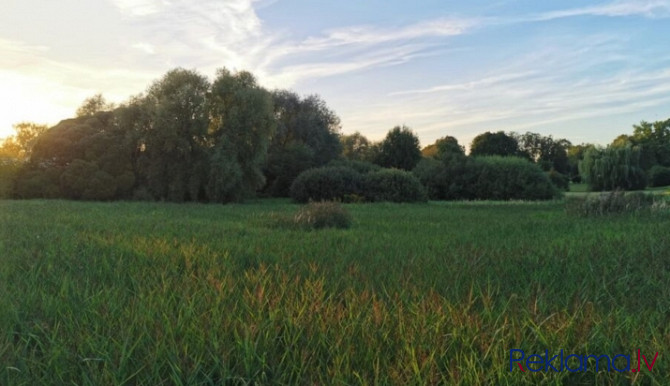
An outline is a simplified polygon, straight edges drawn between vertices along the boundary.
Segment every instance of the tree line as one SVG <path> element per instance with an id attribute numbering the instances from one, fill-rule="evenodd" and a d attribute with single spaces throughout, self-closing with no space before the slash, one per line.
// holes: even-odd
<path id="1" fill-rule="evenodd" d="M 170 71 L 150 85 L 146 91 L 117 106 L 107 103 L 100 94 L 89 98 L 78 108 L 74 118 L 64 120 L 52 128 L 31 123 L 15 125 L 16 133 L 0 145 L 0 196 L 19 198 L 60 198 L 94 200 L 144 200 L 218 202 L 240 201 L 253 196 L 287 197 L 300 174 L 329 167 L 348 168 L 363 176 L 375 167 L 405 171 L 379 173 L 361 179 L 356 191 L 347 196 L 388 197 L 380 192 L 393 186 L 405 186 L 413 197 L 438 199 L 517 198 L 552 198 L 555 194 L 550 186 L 567 189 L 569 181 L 578 182 L 584 179 L 592 189 L 638 188 L 647 184 L 670 184 L 670 121 L 636 124 L 633 135 L 621 135 L 606 149 L 587 144 L 573 145 L 568 140 L 532 133 L 485 132 L 473 139 L 468 156 L 455 138 L 447 136 L 421 149 L 417 135 L 406 126 L 392 128 L 381 142 L 372 142 L 358 132 L 350 135 L 341 134 L 340 119 L 318 95 L 302 97 L 288 90 L 268 90 L 261 86 L 250 72 L 220 69 L 212 82 L 196 71 L 178 68 Z M 301 197 L 314 198 L 302 187 Z M 425 194 L 417 191 L 416 181 L 420 182 Z M 303 187 L 311 184 L 305 177 L 300 180 Z M 523 197 L 517 197 L 516 191 L 528 191 Z"/>

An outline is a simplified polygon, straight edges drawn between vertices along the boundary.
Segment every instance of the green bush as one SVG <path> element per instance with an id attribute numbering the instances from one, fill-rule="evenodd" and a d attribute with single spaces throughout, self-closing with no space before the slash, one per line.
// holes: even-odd
<path id="1" fill-rule="evenodd" d="M 350 227 L 352 223 L 352 217 L 344 207 L 336 202 L 322 201 L 324 202 L 311 202 L 301 208 L 294 217 L 294 222 L 297 226 L 305 228 L 314 229 L 328 228 L 328 227 L 344 229 Z"/>
<path id="2" fill-rule="evenodd" d="M 365 195 L 369 200 L 374 201 L 407 202 L 423 202 L 427 201 L 427 194 L 422 184 L 412 173 L 395 169 L 385 169 L 365 175 Z"/>
<path id="3" fill-rule="evenodd" d="M 626 193 L 620 189 L 615 191 L 602 193 L 585 197 L 573 197 L 566 201 L 566 212 L 570 215 L 581 217 L 589 217 L 623 213 L 632 213 L 650 209 L 655 203 L 654 196 L 640 192 Z M 664 205 L 657 205 L 658 208 Z"/>
<path id="4" fill-rule="evenodd" d="M 467 164 L 464 177 L 465 181 L 465 198 L 483 200 L 541 200 L 559 197 L 560 193 L 539 166 L 527 160 L 516 157 L 486 156 L 471 158 Z"/>
<path id="5" fill-rule="evenodd" d="M 322 167 L 307 170 L 302 173 L 296 178 L 291 186 L 290 193 L 292 199 L 298 202 L 304 203 L 310 201 L 327 201 L 334 200 L 343 201 L 347 197 L 354 195 L 362 195 L 363 179 L 361 174 L 350 168 L 344 167 Z"/>
<path id="6" fill-rule="evenodd" d="M 654 165 L 649 171 L 649 182 L 652 187 L 666 186 L 670 185 L 670 168 L 658 165 Z"/>
<path id="7" fill-rule="evenodd" d="M 89 178 L 88 185 L 86 189 L 82 192 L 81 198 L 85 200 L 110 200 L 115 197 L 117 186 L 116 182 L 113 176 L 102 170 L 98 170 Z"/>
<path id="8" fill-rule="evenodd" d="M 559 172 L 552 168 L 547 174 L 551 182 L 558 188 L 565 191 L 569 191 L 569 179 L 566 175 Z"/>
<path id="9" fill-rule="evenodd" d="M 18 173 L 21 167 L 21 163 L 18 161 L 13 159 L 0 157 L 0 199 L 12 198 L 15 184 Z"/>
<path id="10" fill-rule="evenodd" d="M 15 197 L 21 199 L 44 198 L 62 198 L 62 193 L 58 184 L 59 173 L 62 169 L 54 167 L 46 170 L 24 170 L 20 171 L 16 181 L 15 190 Z"/>
<path id="11" fill-rule="evenodd" d="M 423 185 L 429 198 L 435 200 L 444 200 L 461 199 L 465 198 L 464 190 L 465 158 L 452 157 L 445 160 L 439 160 L 431 158 L 423 158 L 417 165 L 412 172 L 419 180 Z"/>
<path id="12" fill-rule="evenodd" d="M 412 171 L 412 172 L 423 185 L 429 198 L 435 200 L 439 200 L 446 199 L 448 188 L 448 182 L 446 176 L 446 168 L 443 163 L 433 158 L 423 158 Z"/>

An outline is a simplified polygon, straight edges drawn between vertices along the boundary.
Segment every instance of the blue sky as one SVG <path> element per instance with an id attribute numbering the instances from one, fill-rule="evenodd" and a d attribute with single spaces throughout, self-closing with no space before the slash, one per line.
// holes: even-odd
<path id="1" fill-rule="evenodd" d="M 342 133 L 358 131 L 376 141 L 395 125 L 404 124 L 415 130 L 424 146 L 445 135 L 453 135 L 466 146 L 475 135 L 487 131 L 534 131 L 573 141 L 606 144 L 621 133 L 631 132 L 632 123 L 670 119 L 670 0 L 560 1 L 387 1 L 229 0 L 224 1 L 152 0 L 58 0 L 11 0 L 0 14 L 0 137 L 11 133 L 11 124 L 26 120 L 51 124 L 71 116 L 85 98 L 99 92 L 116 103 L 140 92 L 172 67 L 194 68 L 211 78 L 219 67 L 252 71 L 267 88 L 289 88 L 301 94 L 318 93 L 342 119 Z"/>

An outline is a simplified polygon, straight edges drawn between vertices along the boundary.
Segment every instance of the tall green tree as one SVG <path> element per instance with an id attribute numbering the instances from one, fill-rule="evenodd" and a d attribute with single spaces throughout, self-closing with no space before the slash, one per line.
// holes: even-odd
<path id="1" fill-rule="evenodd" d="M 471 143 L 470 148 L 470 156 L 485 156 L 489 155 L 508 156 L 520 156 L 525 158 L 525 153 L 520 150 L 518 141 L 514 136 L 509 135 L 502 131 L 494 132 L 486 132 L 475 137 Z"/>
<path id="2" fill-rule="evenodd" d="M 38 137 L 47 130 L 47 126 L 29 122 L 22 122 L 14 125 L 15 134 L 6 138 L 0 142 L 0 198 L 9 198 L 12 196 L 18 175 L 25 162 L 30 159 L 33 147 Z"/>
<path id="3" fill-rule="evenodd" d="M 265 184 L 265 178 L 262 171 L 265 164 L 269 144 L 276 127 L 272 98 L 269 92 L 258 85 L 253 75 L 247 72 L 232 73 L 225 68 L 218 71 L 217 76 L 212 85 L 209 97 L 209 113 L 210 119 L 208 133 L 212 145 L 209 149 L 210 166 L 207 193 L 210 200 L 217 202 L 239 201 L 252 195 Z"/>
<path id="4" fill-rule="evenodd" d="M 588 149 L 594 147 L 594 144 L 589 144 L 581 143 L 583 144 L 569 146 L 567 150 L 568 164 L 568 176 L 571 182 L 579 183 L 583 181 L 582 180 L 579 170 L 579 163 L 584 159 L 584 155 Z"/>
<path id="5" fill-rule="evenodd" d="M 570 170 L 567 150 L 572 144 L 566 139 L 555 139 L 551 136 L 544 136 L 538 133 L 527 132 L 527 133 L 515 136 L 519 145 L 521 152 L 525 153 L 526 157 L 539 165 L 544 171 L 548 171 L 552 169 L 562 174 L 568 174 Z"/>
<path id="6" fill-rule="evenodd" d="M 170 71 L 162 78 L 152 84 L 148 90 L 143 106 L 147 111 L 148 122 L 143 126 L 141 154 L 138 164 L 142 181 L 156 199 L 180 202 L 187 200 L 197 200 L 200 196 L 200 191 L 205 182 L 205 177 L 201 169 L 202 159 L 205 155 L 203 147 L 206 146 L 208 122 L 208 112 L 206 108 L 206 98 L 210 86 L 208 80 L 197 72 L 178 68 Z"/>
<path id="7" fill-rule="evenodd" d="M 421 160 L 414 169 L 413 172 L 425 186 L 430 198 L 435 199 L 453 199 L 462 198 L 464 186 L 464 176 L 467 159 L 464 148 L 458 142 L 456 138 L 449 136 L 437 139 L 435 143 L 424 149 L 423 153 L 430 155 Z"/>
<path id="8" fill-rule="evenodd" d="M 37 139 L 40 135 L 48 130 L 48 126 L 31 122 L 21 122 L 14 125 L 15 134 L 5 138 L 0 147 L 0 156 L 17 160 L 25 160 L 29 158 L 32 152 L 33 147 Z"/>
<path id="9" fill-rule="evenodd" d="M 266 193 L 275 196 L 287 196 L 292 182 L 301 172 L 309 168 L 323 166 L 340 155 L 342 151 L 342 145 L 339 138 L 340 121 L 336 114 L 330 109 L 320 97 L 313 95 L 303 98 L 292 92 L 283 90 L 279 90 L 272 93 L 274 112 L 277 126 L 268 150 L 268 157 L 264 171 L 267 178 Z"/>
<path id="10" fill-rule="evenodd" d="M 379 146 L 379 152 L 376 158 L 376 163 L 383 167 L 400 169 L 410 171 L 417 165 L 421 158 L 421 151 L 419 145 L 419 140 L 416 134 L 409 128 L 405 126 L 396 126 L 388 132 L 386 136 Z"/>
<path id="11" fill-rule="evenodd" d="M 670 166 L 670 119 L 663 121 L 657 121 L 652 123 L 643 121 L 639 124 L 633 126 L 634 130 L 633 135 L 628 137 L 629 142 L 635 146 L 641 146 L 641 165 L 646 171 L 655 165 Z"/>
<path id="12" fill-rule="evenodd" d="M 613 190 L 616 189 L 631 190 L 642 189 L 646 186 L 646 177 L 644 171 L 640 166 L 640 147 L 627 145 L 623 147 L 608 147 L 603 149 L 594 147 L 589 148 L 584 154 L 584 158 L 579 164 L 580 175 L 585 182 L 589 185 L 589 189 L 593 191 Z"/>
<path id="13" fill-rule="evenodd" d="M 99 112 L 108 111 L 114 111 L 115 105 L 106 101 L 102 94 L 97 94 L 93 96 L 85 99 L 81 106 L 76 110 L 76 117 L 92 116 Z"/>
<path id="14" fill-rule="evenodd" d="M 340 136 L 340 141 L 342 145 L 342 155 L 345 159 L 353 161 L 365 161 L 370 162 L 373 160 L 372 155 L 372 147 L 373 145 L 371 141 L 359 132 L 358 131 L 352 134 Z"/>

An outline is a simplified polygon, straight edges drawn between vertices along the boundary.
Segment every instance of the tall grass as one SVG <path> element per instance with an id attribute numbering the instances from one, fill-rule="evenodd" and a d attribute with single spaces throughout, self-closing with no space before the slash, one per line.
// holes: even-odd
<path id="1" fill-rule="evenodd" d="M 152 203 L 82 203 L 58 201 L 0 201 L 0 384 L 17 385 L 50 384 L 130 385 L 297 384 L 661 384 L 670 378 L 668 311 L 670 307 L 670 238 L 667 231 L 670 220 L 666 215 L 595 218 L 568 218 L 561 202 L 533 203 L 345 204 L 355 220 L 350 230 L 326 229 L 315 231 L 277 228 L 276 216 L 292 216 L 300 207 L 281 201 L 263 201 L 246 205 L 179 205 Z M 646 354 L 660 353 L 653 372 L 522 373 L 509 371 L 509 349 L 522 349 L 529 353 L 559 352 L 582 354 L 632 354 L 639 348 Z"/>

